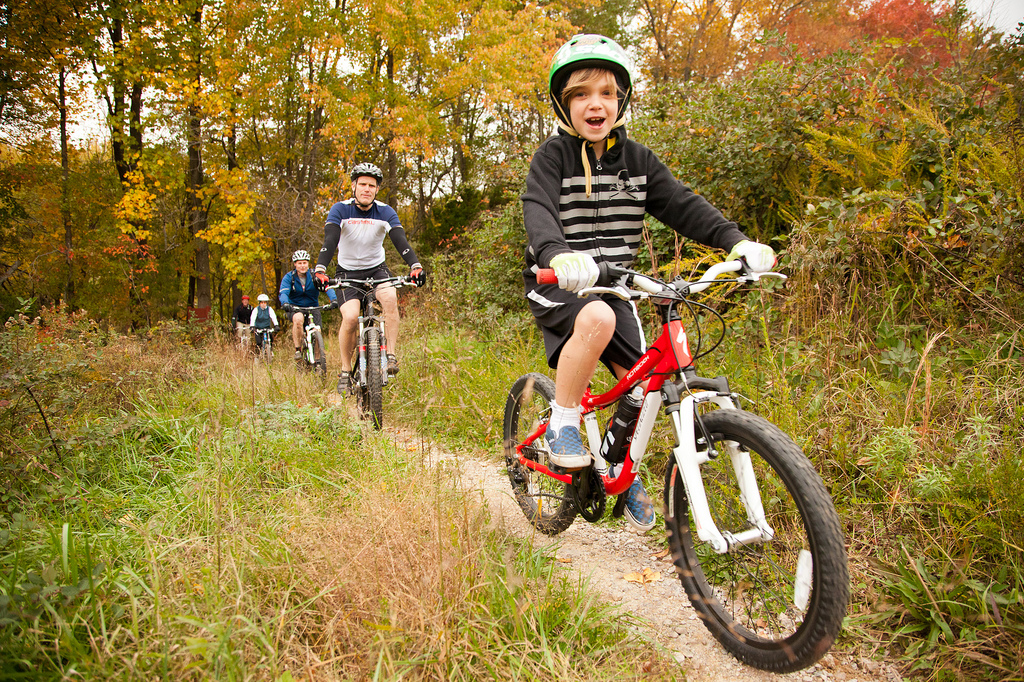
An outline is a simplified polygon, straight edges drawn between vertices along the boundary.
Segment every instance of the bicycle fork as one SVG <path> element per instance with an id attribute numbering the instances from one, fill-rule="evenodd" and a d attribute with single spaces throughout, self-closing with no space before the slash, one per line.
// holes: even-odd
<path id="1" fill-rule="evenodd" d="M 742 546 L 770 541 L 776 532 L 767 522 L 757 480 L 749 452 L 734 441 L 725 442 L 750 527 L 738 533 L 721 533 L 711 514 L 700 466 L 721 454 L 714 450 L 711 435 L 704 433 L 697 414 L 700 403 L 714 403 L 721 409 L 738 409 L 732 396 L 712 391 L 705 391 L 685 396 L 677 403 L 670 405 L 665 409 L 671 420 L 677 443 L 672 453 L 681 476 L 699 539 L 708 543 L 716 553 L 721 554 Z M 706 447 L 698 451 L 698 432 L 701 432 L 699 439 Z"/>
<path id="2" fill-rule="evenodd" d="M 672 452 L 679 469 L 699 539 L 709 544 L 715 552 L 721 554 L 745 545 L 770 541 L 775 535 L 774 529 L 768 524 L 749 452 L 731 440 L 725 444 L 740 491 L 740 497 L 751 527 L 739 533 L 723 533 L 718 529 L 711 512 L 700 466 L 721 454 L 715 451 L 709 434 L 704 433 L 696 412 L 701 403 L 714 403 L 719 409 L 738 409 L 732 395 L 713 391 L 706 391 L 668 399 L 665 411 L 670 418 L 677 443 Z M 610 465 L 597 451 L 592 452 L 594 466 L 604 481 L 607 494 L 612 495 L 625 492 L 633 478 L 625 474 L 638 469 L 645 454 L 659 412 L 665 401 L 662 392 L 653 391 L 646 394 L 623 468 L 614 478 L 610 476 Z M 583 416 L 589 442 L 601 443 L 601 435 L 596 414 L 589 412 Z M 698 431 L 705 448 L 698 451 Z"/>
<path id="3" fill-rule="evenodd" d="M 306 359 L 309 365 L 315 364 L 316 360 L 314 354 L 313 343 L 312 343 L 314 331 L 321 330 L 318 326 L 313 323 L 311 318 L 310 324 L 306 326 L 305 331 L 306 353 Z"/>
<path id="4" fill-rule="evenodd" d="M 368 321 L 372 320 L 379 332 L 381 347 L 380 359 L 381 367 L 381 385 L 387 385 L 389 379 L 387 367 L 385 328 L 383 319 L 375 316 L 365 317 L 359 316 L 358 321 L 357 351 L 358 357 L 358 369 L 359 385 L 366 386 L 367 340 L 365 334 Z"/>

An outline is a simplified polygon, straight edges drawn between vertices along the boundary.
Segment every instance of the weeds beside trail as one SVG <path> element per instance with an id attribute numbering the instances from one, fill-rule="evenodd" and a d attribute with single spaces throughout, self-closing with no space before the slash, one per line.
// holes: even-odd
<path id="1" fill-rule="evenodd" d="M 794 277 L 786 287 L 752 291 L 743 305 L 723 308 L 731 329 L 724 345 L 697 366 L 703 376 L 726 374 L 752 410 L 770 419 L 792 435 L 822 474 L 843 520 L 850 558 L 853 602 L 838 647 L 902 659 L 909 676 L 940 680 L 1024 680 L 1024 339 L 1020 332 L 976 323 L 967 328 L 930 331 L 926 325 L 902 323 L 894 300 L 871 312 L 824 306 L 814 315 L 804 315 L 808 302 L 818 301 L 804 277 Z M 417 303 L 421 318 L 405 337 L 420 339 L 417 349 L 406 343 L 403 373 L 392 404 L 406 410 L 402 420 L 449 447 L 478 447 L 501 457 L 501 417 L 507 390 L 517 376 L 529 371 L 548 372 L 541 343 L 528 316 L 509 312 L 470 329 L 474 291 L 452 286 Z M 660 500 L 664 467 L 672 443 L 668 433 L 655 434 L 645 480 L 651 496 Z M 597 383 L 607 383 L 610 375 L 599 367 Z"/>
<path id="2" fill-rule="evenodd" d="M 181 329 L 170 325 L 142 339 L 104 333 L 82 318 L 47 310 L 42 321 L 13 320 L 0 333 L 2 449 L 0 551 L 0 677 L 6 679 L 455 679 L 631 679 L 671 679 L 679 670 L 632 637 L 627 616 L 615 613 L 554 567 L 553 556 L 513 540 L 458 493 L 448 470 L 427 466 L 420 452 L 406 451 L 327 402 L 332 392 L 280 359 L 270 368 L 242 359 L 213 341 L 197 346 Z"/>

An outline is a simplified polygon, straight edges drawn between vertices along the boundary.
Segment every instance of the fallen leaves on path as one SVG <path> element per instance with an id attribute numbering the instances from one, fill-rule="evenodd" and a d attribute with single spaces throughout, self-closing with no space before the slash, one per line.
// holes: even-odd
<path id="1" fill-rule="evenodd" d="M 646 566 L 641 572 L 634 572 L 626 574 L 624 578 L 626 581 L 642 585 L 644 585 L 662 580 L 663 577 L 661 573 Z"/>

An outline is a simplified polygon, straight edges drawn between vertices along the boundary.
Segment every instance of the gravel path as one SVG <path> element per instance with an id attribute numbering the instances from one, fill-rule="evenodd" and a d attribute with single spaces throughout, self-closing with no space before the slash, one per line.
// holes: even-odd
<path id="1" fill-rule="evenodd" d="M 609 600 L 618 603 L 642 619 L 641 635 L 658 643 L 682 665 L 689 682 L 718 682 L 735 681 L 768 682 L 775 680 L 818 682 L 898 682 L 903 679 L 895 665 L 845 653 L 829 653 L 817 664 L 806 670 L 786 675 L 770 674 L 742 665 L 724 651 L 698 619 L 674 573 L 670 556 L 664 556 L 658 533 L 664 531 L 661 524 L 645 536 L 636 532 L 623 521 L 607 524 L 591 524 L 578 517 L 571 527 L 555 538 L 537 532 L 530 526 L 513 498 L 503 464 L 442 452 L 423 443 L 414 433 L 393 431 L 396 438 L 410 449 L 430 453 L 430 459 L 436 462 L 451 460 L 457 462 L 462 484 L 471 497 L 476 496 L 515 534 L 529 538 L 537 545 L 556 545 L 556 559 L 582 574 Z M 627 574 L 640 573 L 646 569 L 652 582 L 640 584 L 626 580 Z"/>

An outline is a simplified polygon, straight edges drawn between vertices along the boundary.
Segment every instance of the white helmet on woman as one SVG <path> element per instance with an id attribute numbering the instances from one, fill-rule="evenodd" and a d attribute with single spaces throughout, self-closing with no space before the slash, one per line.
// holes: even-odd
<path id="1" fill-rule="evenodd" d="M 268 302 L 269 304 L 269 296 L 266 294 L 260 294 L 257 298 L 258 303 L 259 302 Z"/>

